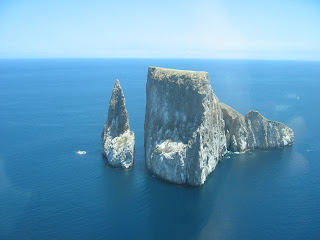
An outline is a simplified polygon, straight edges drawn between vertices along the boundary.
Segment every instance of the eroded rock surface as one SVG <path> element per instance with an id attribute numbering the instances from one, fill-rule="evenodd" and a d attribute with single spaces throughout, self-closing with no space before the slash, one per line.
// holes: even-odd
<path id="1" fill-rule="evenodd" d="M 251 111 L 245 115 L 245 119 L 248 127 L 252 132 L 253 139 L 248 138 L 251 148 L 265 148 L 263 149 L 281 147 L 292 144 L 294 141 L 294 134 L 293 130 L 284 124 L 279 122 L 266 119 L 263 115 L 256 111 Z"/>
<path id="2" fill-rule="evenodd" d="M 148 169 L 157 176 L 168 181 L 179 184 L 187 184 L 195 186 L 201 185 L 205 182 L 206 178 L 215 168 L 218 162 L 226 152 L 226 142 L 224 130 L 224 123 L 218 98 L 214 94 L 211 87 L 208 73 L 204 72 L 186 71 L 153 67 L 149 67 L 146 93 L 147 95 L 146 104 L 145 127 L 145 150 L 146 164 Z"/>
<path id="3" fill-rule="evenodd" d="M 134 132 L 130 130 L 129 119 L 128 112 L 126 108 L 126 103 L 123 91 L 120 84 L 119 80 L 116 80 L 113 90 L 112 95 L 109 106 L 108 116 L 103 132 L 102 136 L 103 140 L 103 153 L 106 157 L 108 162 L 115 167 L 120 167 L 124 169 L 130 169 L 133 165 L 134 157 L 135 137 Z"/>
<path id="4" fill-rule="evenodd" d="M 242 152 L 251 149 L 255 149 L 259 148 L 264 149 L 281 147 L 292 144 L 294 140 L 294 135 L 293 130 L 284 124 L 279 122 L 273 121 L 266 119 L 263 115 L 256 111 L 251 111 L 244 116 L 226 104 L 220 103 L 225 123 L 225 132 L 227 144 L 227 150 L 235 152 Z"/>

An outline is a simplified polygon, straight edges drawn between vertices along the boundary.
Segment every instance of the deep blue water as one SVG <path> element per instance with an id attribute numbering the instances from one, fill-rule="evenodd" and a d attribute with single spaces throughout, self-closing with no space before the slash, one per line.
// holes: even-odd
<path id="1" fill-rule="evenodd" d="M 20 59 L 0 61 L 0 239 L 220 239 L 320 239 L 320 96 L 320 62 L 277 61 L 132 59 Z M 214 92 L 221 100 L 243 113 L 255 108 L 268 118 L 284 122 L 294 129 L 297 139 L 293 146 L 269 151 L 254 151 L 238 155 L 229 155 L 223 159 L 201 188 L 180 187 L 162 182 L 152 177 L 146 170 L 144 161 L 143 134 L 145 103 L 145 88 L 148 65 L 173 68 L 209 71 Z M 120 79 L 126 98 L 131 127 L 136 134 L 136 151 L 134 168 L 127 172 L 109 167 L 101 155 L 101 134 L 106 118 L 113 85 L 116 78 Z M 76 150 L 87 150 L 87 155 L 77 155 Z"/>

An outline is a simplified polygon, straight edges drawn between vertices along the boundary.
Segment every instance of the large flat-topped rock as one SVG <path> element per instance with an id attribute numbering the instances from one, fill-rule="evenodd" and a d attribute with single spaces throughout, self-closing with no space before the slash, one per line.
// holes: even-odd
<path id="1" fill-rule="evenodd" d="M 222 112 L 217 98 L 213 93 L 210 83 L 209 75 L 207 72 L 185 71 L 153 67 L 149 67 L 146 93 L 147 97 L 145 121 L 145 154 L 147 167 L 152 173 L 165 180 L 180 184 L 187 184 L 197 186 L 203 184 L 207 176 L 214 170 L 216 165 L 226 151 L 226 144 L 224 132 L 224 122 L 222 116 Z"/>
<path id="2" fill-rule="evenodd" d="M 199 91 L 203 91 L 207 90 L 208 85 L 210 85 L 210 81 L 208 72 L 200 71 L 193 71 L 181 70 L 171 69 L 156 67 L 149 67 L 148 76 L 149 77 L 157 81 L 162 81 L 171 82 L 179 85 L 182 84 L 194 88 L 192 89 L 196 89 Z"/>

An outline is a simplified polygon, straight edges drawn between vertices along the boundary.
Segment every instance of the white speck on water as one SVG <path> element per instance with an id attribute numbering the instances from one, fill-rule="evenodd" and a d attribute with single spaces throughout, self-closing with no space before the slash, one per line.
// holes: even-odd
<path id="1" fill-rule="evenodd" d="M 85 155 L 87 152 L 82 150 L 78 150 L 77 153 L 77 154 L 81 155 Z"/>

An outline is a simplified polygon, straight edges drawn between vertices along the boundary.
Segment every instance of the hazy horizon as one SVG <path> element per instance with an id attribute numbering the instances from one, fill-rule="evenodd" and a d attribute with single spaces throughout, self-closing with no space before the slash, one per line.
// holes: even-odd
<path id="1" fill-rule="evenodd" d="M 80 59 L 78 60 L 85 59 L 93 59 L 91 60 L 98 59 L 129 59 L 135 59 L 139 60 L 150 59 L 159 60 L 163 59 L 174 60 L 174 59 L 181 60 L 224 60 L 229 61 L 227 60 L 252 61 L 291 61 L 312 62 L 319 62 L 320 58 L 318 59 L 288 59 L 282 58 L 277 59 L 249 58 L 214 58 L 188 57 L 187 58 L 181 57 L 0 57 L 0 60 L 22 60 L 31 59 L 35 60 L 40 59 L 46 59 L 51 60 L 58 59 L 56 60 L 62 59 L 60 60 L 67 59 Z"/>
<path id="2" fill-rule="evenodd" d="M 247 0 L 241 2 L 230 0 L 199 1 L 191 0 L 171 2 L 167 0 L 150 2 L 145 0 L 140 0 L 133 2 L 126 0 L 111 2 L 99 0 L 88 1 L 84 0 L 56 1 L 52 2 L 35 0 L 17 0 L 9 1 L 5 0 L 0 3 L 0 59 L 25 58 L 142 58 L 195 59 L 234 59 L 265 60 L 293 60 L 320 61 L 320 2 L 310 0 L 304 1 L 296 0 L 292 1 L 286 0 L 280 2 L 273 0 L 266 2 L 258 2 Z"/>

